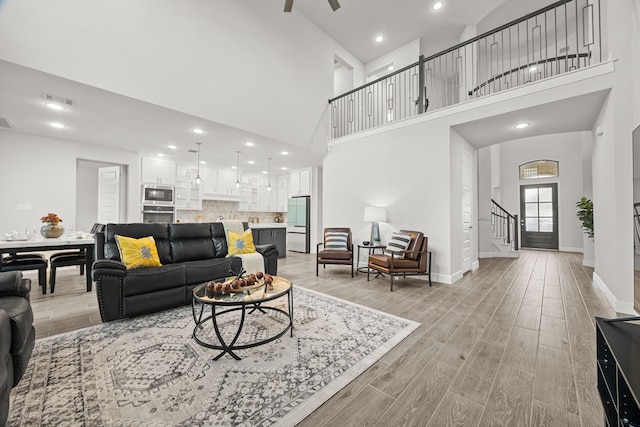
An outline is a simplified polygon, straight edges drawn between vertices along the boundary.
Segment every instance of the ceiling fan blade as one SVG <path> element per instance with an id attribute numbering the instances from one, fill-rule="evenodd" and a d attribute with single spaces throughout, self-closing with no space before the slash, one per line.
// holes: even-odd
<path id="1" fill-rule="evenodd" d="M 285 1 L 284 12 L 290 12 L 292 11 L 293 1 L 294 0 L 287 0 Z"/>
<path id="2" fill-rule="evenodd" d="M 340 3 L 339 5 L 338 0 L 328 0 L 329 3 L 334 12 L 338 9 L 340 8 Z"/>

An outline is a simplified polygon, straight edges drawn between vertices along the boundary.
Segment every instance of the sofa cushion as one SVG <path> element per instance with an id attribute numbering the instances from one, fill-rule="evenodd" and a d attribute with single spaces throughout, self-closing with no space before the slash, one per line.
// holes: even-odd
<path id="1" fill-rule="evenodd" d="M 122 262 L 128 269 L 132 269 L 144 267 L 156 267 L 161 266 L 157 249 L 155 242 L 152 236 L 145 237 L 138 239 L 117 235 L 115 235 L 116 240 Z"/>
<path id="2" fill-rule="evenodd" d="M 211 229 L 209 224 L 197 224 L 184 223 L 180 224 L 169 224 L 169 234 L 173 263 L 188 261 L 215 258 L 216 252 L 211 234 Z"/>
<path id="3" fill-rule="evenodd" d="M 173 262 L 171 254 L 168 231 L 168 225 L 161 223 L 133 223 L 131 224 L 106 224 L 104 235 L 105 239 L 104 248 L 104 258 L 121 261 L 120 256 L 115 238 L 116 234 L 123 236 L 135 238 L 140 238 L 150 236 L 154 238 L 159 256 L 161 264 L 169 264 Z"/>
<path id="4" fill-rule="evenodd" d="M 228 251 L 228 247 L 224 227 L 221 222 L 219 222 L 210 224 L 211 234 L 213 240 L 216 253 L 216 257 L 226 257 Z"/>
<path id="5" fill-rule="evenodd" d="M 256 249 L 253 241 L 253 237 L 252 230 L 248 229 L 250 230 L 245 230 L 242 234 L 238 234 L 228 230 L 228 236 L 227 240 L 228 246 L 228 250 L 227 257 L 231 257 L 236 255 L 243 254 L 255 253 Z"/>
<path id="6" fill-rule="evenodd" d="M 183 264 L 185 266 L 186 284 L 190 285 L 197 284 L 212 280 L 224 279 L 232 274 L 229 270 L 239 272 L 242 266 L 242 261 L 237 257 L 230 257 L 228 258 L 216 258 L 198 261 L 190 261 Z"/>
<path id="7" fill-rule="evenodd" d="M 14 353 L 20 352 L 25 346 L 29 338 L 29 333 L 33 323 L 34 318 L 32 309 L 29 302 L 26 298 L 14 296 L 15 297 L 5 297 L 0 299 L 0 310 L 4 310 L 9 317 L 11 329 L 11 352 Z"/>
<path id="8" fill-rule="evenodd" d="M 143 268 L 128 270 L 123 280 L 123 292 L 124 296 L 136 295 L 166 289 L 185 286 L 185 275 L 184 264 L 172 264 L 155 267 Z"/>

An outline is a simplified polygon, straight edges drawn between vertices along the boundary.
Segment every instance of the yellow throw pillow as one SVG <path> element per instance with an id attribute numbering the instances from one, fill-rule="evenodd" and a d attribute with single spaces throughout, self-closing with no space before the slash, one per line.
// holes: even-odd
<path id="1" fill-rule="evenodd" d="M 256 249 L 253 241 L 252 232 L 249 228 L 241 235 L 228 230 L 228 235 L 227 239 L 228 245 L 228 253 L 227 257 L 234 256 L 240 254 L 255 253 Z"/>
<path id="2" fill-rule="evenodd" d="M 151 236 L 138 239 L 117 235 L 115 237 L 119 251 L 121 260 L 125 265 L 127 269 L 131 269 L 143 267 L 154 267 L 162 265 L 160 261 L 159 256 L 154 238 Z"/>

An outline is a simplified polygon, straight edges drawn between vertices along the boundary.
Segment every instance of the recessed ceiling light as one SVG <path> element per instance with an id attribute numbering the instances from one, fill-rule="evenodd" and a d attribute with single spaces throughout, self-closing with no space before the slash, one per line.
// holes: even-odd
<path id="1" fill-rule="evenodd" d="M 432 5 L 434 6 L 432 6 L 434 10 L 438 10 L 442 8 L 443 7 L 443 3 L 441 2 L 437 2 Z"/>
<path id="2" fill-rule="evenodd" d="M 384 39 L 382 35 L 378 35 L 375 39 L 375 41 L 379 43 L 383 41 Z"/>
<path id="3" fill-rule="evenodd" d="M 289 155 L 289 152 L 287 151 L 282 151 L 281 154 L 284 155 Z"/>
<path id="4" fill-rule="evenodd" d="M 202 134 L 205 132 L 201 129 L 199 128 L 196 128 L 192 129 L 193 132 L 197 134 Z"/>
<path id="5" fill-rule="evenodd" d="M 391 64 L 388 68 L 389 71 L 392 71 L 394 68 L 393 64 L 392 66 Z"/>
<path id="6" fill-rule="evenodd" d="M 235 165 L 230 168 L 235 170 L 236 168 L 237 170 L 237 165 L 236 167 Z"/>
<path id="7" fill-rule="evenodd" d="M 269 173 L 266 171 L 262 171 L 261 173 L 266 175 L 267 174 Z"/>
<path id="8" fill-rule="evenodd" d="M 51 122 L 50 125 L 55 128 L 61 129 L 65 128 L 65 125 L 61 123 L 57 122 Z"/>
<path id="9" fill-rule="evenodd" d="M 249 160 L 248 163 L 251 164 L 255 164 L 255 161 L 251 160 Z"/>
<path id="10" fill-rule="evenodd" d="M 286 169 L 287 171 L 287 167 L 281 167 L 281 170 L 285 171 Z"/>
<path id="11" fill-rule="evenodd" d="M 157 153 L 157 156 L 159 157 L 163 157 L 166 155 L 163 153 Z"/>
<path id="12" fill-rule="evenodd" d="M 53 102 L 46 102 L 44 105 L 51 109 L 58 111 L 66 109 L 63 106 L 57 103 Z"/>
<path id="13" fill-rule="evenodd" d="M 530 126 L 530 123 L 520 123 L 514 126 L 517 129 L 522 129 L 526 128 Z"/>
<path id="14" fill-rule="evenodd" d="M 199 163 L 204 165 L 204 164 L 208 163 L 206 161 L 202 160 L 200 160 Z"/>
<path id="15" fill-rule="evenodd" d="M 530 67 L 529 71 L 531 72 L 535 72 L 537 69 L 537 67 L 535 66 L 531 66 L 533 67 Z"/>
<path id="16" fill-rule="evenodd" d="M 172 150 L 178 149 L 177 148 L 177 146 L 173 145 L 168 145 L 168 148 Z"/>
<path id="17" fill-rule="evenodd" d="M 245 143 L 245 145 L 250 147 L 254 146 L 254 143 L 249 141 Z"/>

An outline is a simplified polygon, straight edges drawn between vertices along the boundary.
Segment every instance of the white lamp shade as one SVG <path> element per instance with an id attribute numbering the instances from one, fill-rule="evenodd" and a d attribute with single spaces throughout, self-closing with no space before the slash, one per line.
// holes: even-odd
<path id="1" fill-rule="evenodd" d="M 386 209 L 382 207 L 366 206 L 364 212 L 364 221 L 371 222 L 384 222 L 387 220 L 386 215 Z"/>

